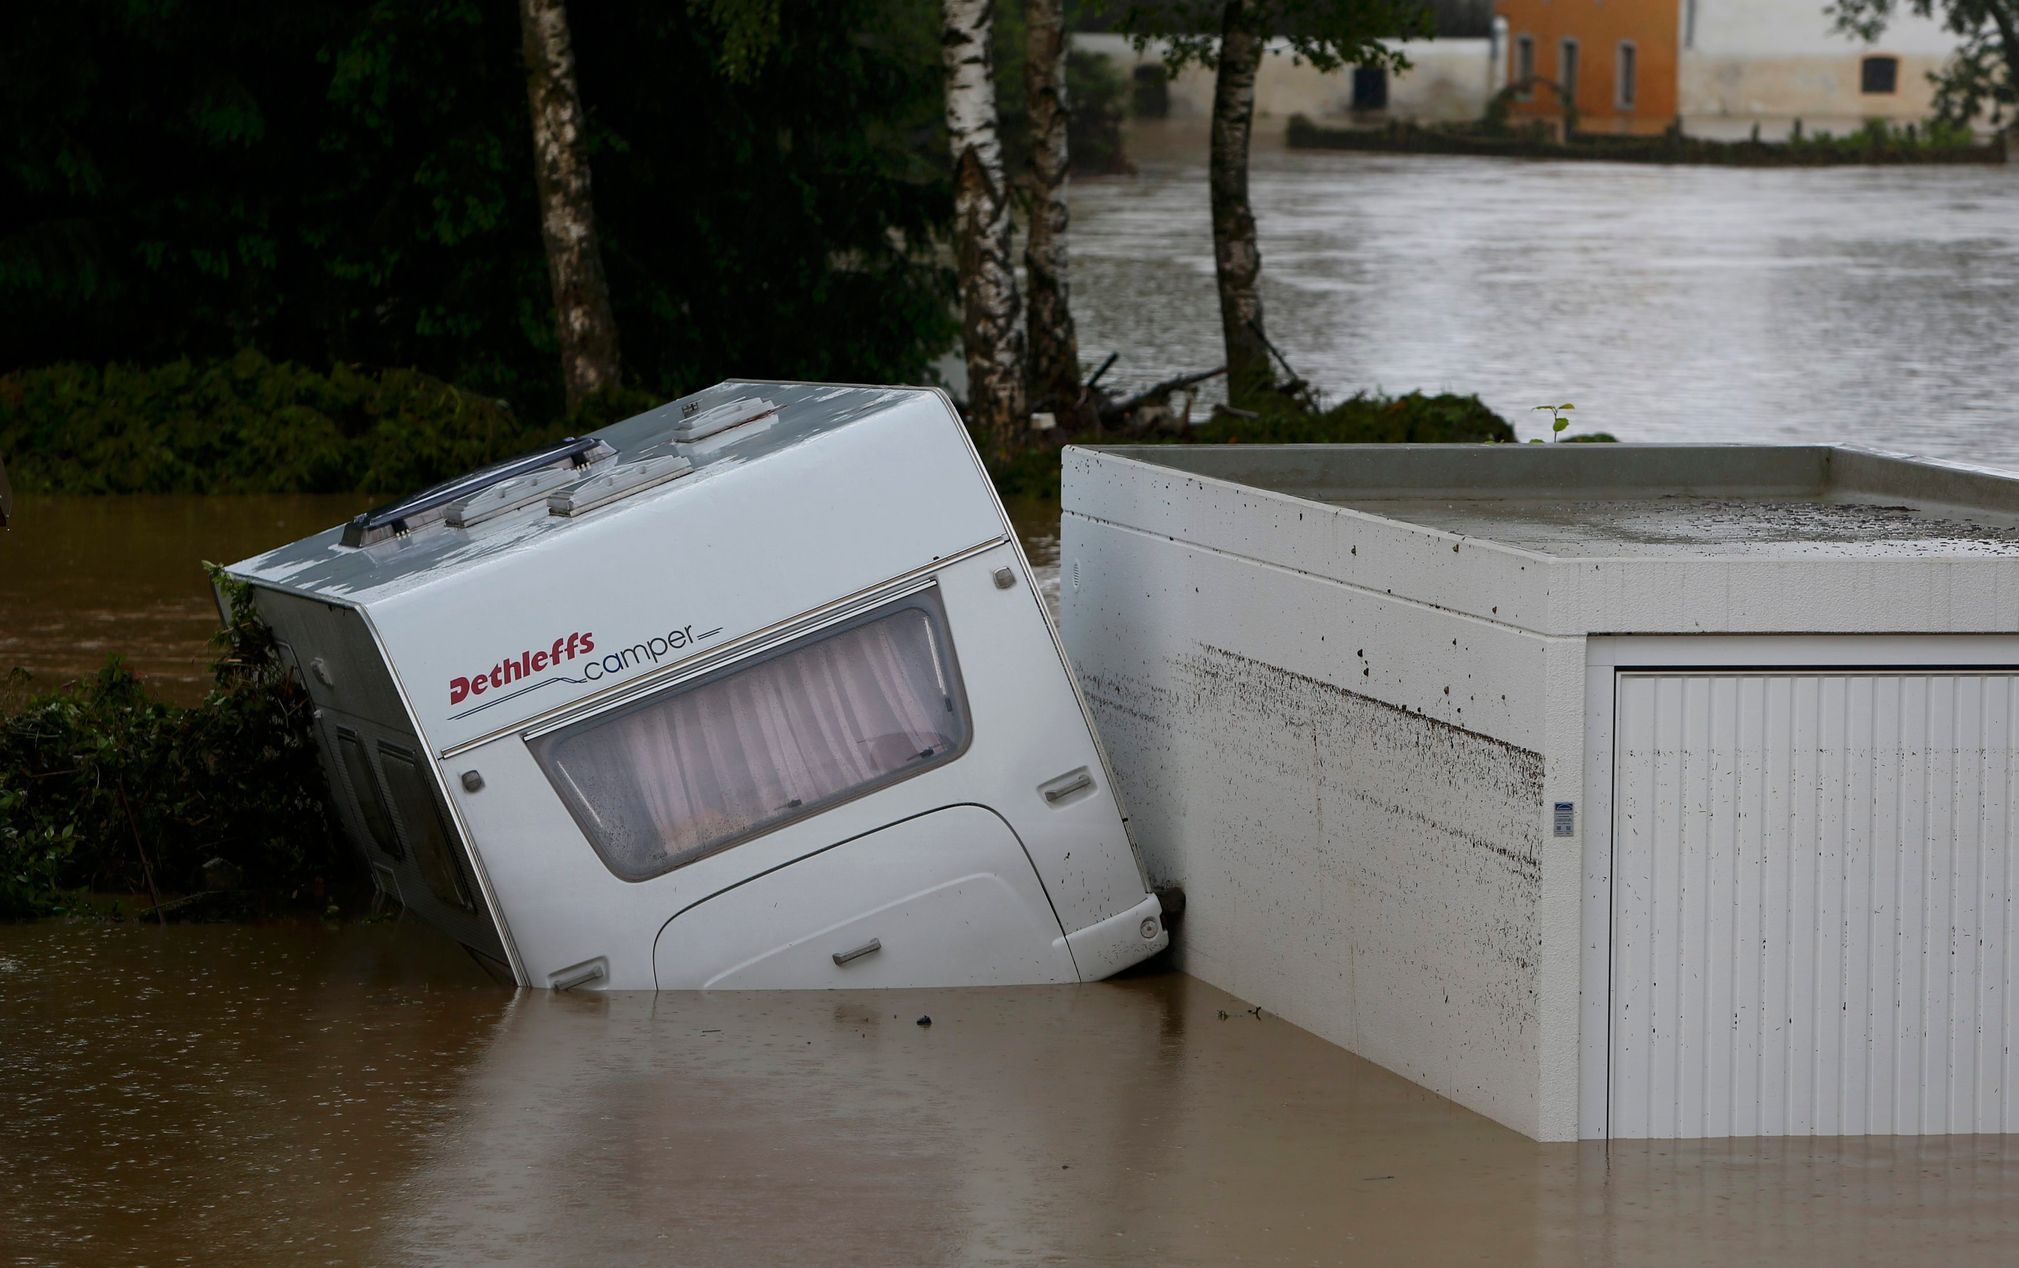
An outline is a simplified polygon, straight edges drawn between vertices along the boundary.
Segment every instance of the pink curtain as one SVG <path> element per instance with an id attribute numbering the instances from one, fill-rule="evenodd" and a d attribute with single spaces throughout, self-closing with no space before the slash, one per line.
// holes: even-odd
<path id="1" fill-rule="evenodd" d="M 799 648 L 698 688 L 674 691 L 535 741 L 535 753 L 609 864 L 622 875 L 637 877 L 661 873 L 730 840 L 946 752 L 957 744 L 962 722 L 954 709 L 937 627 L 925 611 L 911 607 Z"/>

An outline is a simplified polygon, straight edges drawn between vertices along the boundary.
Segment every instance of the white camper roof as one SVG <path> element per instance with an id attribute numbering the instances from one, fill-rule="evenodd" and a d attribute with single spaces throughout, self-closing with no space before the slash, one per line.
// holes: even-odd
<path id="1" fill-rule="evenodd" d="M 727 381 L 590 434 L 575 446 L 596 460 L 589 466 L 537 469 L 512 481 L 523 500 L 482 518 L 483 478 L 493 467 L 366 513 L 371 515 L 429 502 L 427 531 L 391 532 L 364 545 L 345 545 L 348 526 L 339 526 L 239 562 L 228 571 L 244 580 L 349 606 L 364 606 L 443 580 L 524 545 L 568 534 L 584 522 L 580 512 L 607 507 L 610 514 L 635 512 L 727 475 L 762 458 L 808 444 L 869 419 L 908 406 L 952 413 L 942 394 L 930 389 Z M 457 508 L 472 507 L 468 526 L 458 524 Z M 572 500 L 577 515 L 555 508 Z"/>
<path id="2" fill-rule="evenodd" d="M 1011 530 L 961 421 L 939 391 L 730 381 L 540 454 L 485 469 L 231 567 L 232 575 L 284 596 L 360 610 L 430 746 L 445 750 L 727 651 L 791 621 L 1010 540 Z M 305 664 L 342 655 L 337 635 L 308 635 L 291 649 Z M 479 676 L 514 684 L 474 699 Z"/>

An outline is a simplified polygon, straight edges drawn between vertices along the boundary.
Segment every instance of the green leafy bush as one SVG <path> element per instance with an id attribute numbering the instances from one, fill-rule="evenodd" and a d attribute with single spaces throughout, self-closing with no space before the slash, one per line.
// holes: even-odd
<path id="1" fill-rule="evenodd" d="M 1473 395 L 1409 393 L 1398 397 L 1363 393 L 1314 414 L 1288 398 L 1279 398 L 1279 405 L 1249 418 L 1224 412 L 1207 423 L 1174 431 L 1113 430 L 1098 436 L 1086 433 L 1059 437 L 1060 442 L 1092 444 L 1197 443 L 1215 444 L 1510 443 L 1516 438 L 1512 425 Z M 1056 499 L 1059 493 L 1060 456 L 1058 447 L 1034 448 L 990 469 L 1002 496 Z"/>
<path id="2" fill-rule="evenodd" d="M 1251 443 L 1274 444 L 1307 443 L 1510 443 L 1516 438 L 1511 425 L 1474 395 L 1440 394 L 1434 396 L 1416 392 L 1397 397 L 1361 393 L 1316 414 L 1286 405 L 1279 410 L 1268 410 L 1253 420 L 1225 414 L 1174 439 L 1200 443 Z"/>
<path id="3" fill-rule="evenodd" d="M 419 488 L 537 443 L 543 430 L 526 425 L 503 402 L 473 394 L 414 370 L 367 371 L 339 364 L 326 373 L 244 351 L 227 361 L 205 365 L 182 361 L 151 367 L 63 364 L 0 375 L 0 445 L 17 486 L 25 491 L 75 493 L 399 492 Z"/>
<path id="4" fill-rule="evenodd" d="M 156 700 L 116 658 L 92 678 L 41 697 L 0 721 L 0 918 L 13 919 L 87 909 L 90 893 L 177 895 L 204 889 L 203 864 L 220 857 L 239 872 L 241 886 L 279 900 L 321 907 L 331 891 L 361 884 L 357 859 L 334 828 L 312 730 L 312 706 L 303 688 L 283 669 L 270 632 L 254 615 L 243 587 L 215 577 L 230 596 L 233 623 L 221 633 L 214 687 L 196 707 L 179 707 Z"/>

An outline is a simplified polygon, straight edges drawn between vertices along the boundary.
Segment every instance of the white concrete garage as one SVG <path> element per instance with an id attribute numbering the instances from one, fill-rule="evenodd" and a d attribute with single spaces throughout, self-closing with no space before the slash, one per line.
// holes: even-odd
<path id="1" fill-rule="evenodd" d="M 1833 446 L 1141 447 L 1068 451 L 1061 560 L 1063 625 L 1154 880 L 1188 890 L 1180 954 L 1187 970 L 1540 1139 L 2019 1131 L 2019 1012 L 2008 998 L 2019 960 L 2011 813 L 2019 764 L 2019 480 L 1994 472 Z"/>

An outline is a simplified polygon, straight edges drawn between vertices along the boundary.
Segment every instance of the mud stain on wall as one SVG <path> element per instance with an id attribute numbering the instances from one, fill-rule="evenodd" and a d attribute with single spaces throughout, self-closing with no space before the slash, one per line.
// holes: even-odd
<path id="1" fill-rule="evenodd" d="M 1199 643 L 1144 673 L 1090 672 L 1083 681 L 1130 805 L 1146 811 L 1136 826 L 1154 878 L 1186 886 L 1191 902 L 1184 939 L 1197 959 L 1220 967 L 1294 962 L 1306 998 L 1278 1004 L 1307 1010 L 1293 1019 L 1441 1091 L 1495 1083 L 1509 1050 L 1533 1052 L 1536 1045 L 1543 762 L 1539 753 L 1211 644 Z M 1225 972 L 1260 999 L 1249 970 L 1227 967 Z"/>

